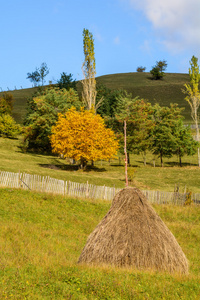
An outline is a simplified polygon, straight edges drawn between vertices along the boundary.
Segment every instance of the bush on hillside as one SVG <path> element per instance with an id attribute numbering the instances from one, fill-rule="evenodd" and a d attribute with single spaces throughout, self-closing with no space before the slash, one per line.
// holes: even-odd
<path id="1" fill-rule="evenodd" d="M 21 132 L 21 128 L 14 120 L 9 114 L 4 114 L 6 115 L 0 115 L 0 136 L 9 138 L 13 138 Z"/>

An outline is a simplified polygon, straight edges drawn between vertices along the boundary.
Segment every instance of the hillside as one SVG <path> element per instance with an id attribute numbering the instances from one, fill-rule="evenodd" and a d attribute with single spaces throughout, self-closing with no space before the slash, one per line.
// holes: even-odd
<path id="1" fill-rule="evenodd" d="M 181 207 L 166 205 L 160 205 L 154 206 L 157 212 L 175 236 L 189 261 L 191 273 L 187 276 L 175 275 L 150 271 L 139 271 L 132 269 L 120 269 L 112 267 L 96 267 L 82 266 L 77 264 L 78 259 L 89 235 L 108 211 L 110 206 L 110 202 L 81 200 L 12 189 L 0 189 L 0 199 L 1 203 L 0 218 L 1 231 L 0 236 L 1 245 L 0 250 L 1 259 L 0 270 L 0 299 L 36 299 L 40 300 L 49 299 L 89 299 L 117 299 L 121 300 L 136 299 L 199 299 L 200 291 L 199 279 L 200 255 L 199 243 L 200 239 L 200 207 Z"/>
<path id="2" fill-rule="evenodd" d="M 151 73 L 140 73 L 136 72 L 134 73 L 128 73 L 116 74 L 101 76 L 96 78 L 98 84 L 102 84 L 106 85 L 109 89 L 123 89 L 132 94 L 133 97 L 139 96 L 139 97 L 150 101 L 152 104 L 156 102 L 163 106 L 167 106 L 171 103 L 178 103 L 179 107 L 185 108 L 183 114 L 187 123 L 191 121 L 190 111 L 190 107 L 184 99 L 185 96 L 182 91 L 184 84 L 189 82 L 189 78 L 188 74 L 168 73 L 164 74 L 166 75 L 163 80 L 151 80 Z M 31 96 L 35 92 L 37 88 L 32 88 L 28 89 L 17 90 L 11 91 L 15 99 L 13 114 L 14 117 L 17 122 L 22 123 L 23 118 L 26 112 L 26 104 L 27 98 Z M 81 87 L 80 83 L 78 82 L 78 89 L 80 92 Z"/>

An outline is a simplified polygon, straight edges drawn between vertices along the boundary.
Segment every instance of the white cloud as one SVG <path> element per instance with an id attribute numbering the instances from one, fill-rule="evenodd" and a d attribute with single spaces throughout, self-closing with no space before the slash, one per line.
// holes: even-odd
<path id="1" fill-rule="evenodd" d="M 119 45 L 120 43 L 120 37 L 118 36 L 117 35 L 114 39 L 114 44 Z"/>
<path id="2" fill-rule="evenodd" d="M 149 40 L 144 40 L 143 44 L 140 46 L 140 49 L 146 53 L 149 54 L 151 54 L 152 49 L 151 44 Z"/>
<path id="3" fill-rule="evenodd" d="M 137 9 L 143 12 L 146 17 L 152 24 L 158 36 L 165 46 L 172 50 L 178 51 L 187 48 L 199 49 L 200 45 L 200 0 L 136 0 L 127 0 L 133 9 Z"/>
<path id="4" fill-rule="evenodd" d="M 103 42 L 103 38 L 101 34 L 97 32 L 94 34 L 95 39 L 99 41 L 99 42 Z"/>

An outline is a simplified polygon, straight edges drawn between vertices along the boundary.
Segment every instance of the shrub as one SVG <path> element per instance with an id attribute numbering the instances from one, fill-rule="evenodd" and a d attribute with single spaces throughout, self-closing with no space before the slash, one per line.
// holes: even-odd
<path id="1" fill-rule="evenodd" d="M 4 115 L 0 115 L 0 136 L 11 138 L 13 138 L 21 132 L 21 128 L 20 125 L 18 125 L 10 115 L 6 114 Z"/>

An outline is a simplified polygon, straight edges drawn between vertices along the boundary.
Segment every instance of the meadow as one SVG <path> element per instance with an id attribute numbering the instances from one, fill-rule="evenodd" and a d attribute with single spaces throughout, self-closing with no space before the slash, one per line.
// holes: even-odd
<path id="1" fill-rule="evenodd" d="M 102 201 L 93 201 L 67 198 L 39 193 L 4 188 L 0 190 L 0 199 L 1 203 L 0 214 L 0 223 L 1 227 L 0 238 L 0 299 L 86 299 L 192 299 L 200 299 L 200 250 L 199 246 L 200 240 L 200 207 L 182 207 L 166 205 L 154 206 L 154 208 L 175 236 L 187 257 L 190 265 L 189 275 L 172 274 L 153 271 L 140 271 L 133 269 L 121 269 L 110 266 L 97 267 L 78 265 L 77 262 L 88 236 L 93 230 L 110 208 L 111 203 Z"/>
<path id="2" fill-rule="evenodd" d="M 19 172 L 24 172 L 30 174 L 36 174 L 64 180 L 68 180 L 76 182 L 85 183 L 87 182 L 92 184 L 99 185 L 113 186 L 121 188 L 125 187 L 124 162 L 124 157 L 120 156 L 110 161 L 96 161 L 93 168 L 89 165 L 86 171 L 80 170 L 77 165 L 70 164 L 68 160 L 61 159 L 56 156 L 31 153 L 23 153 L 20 147 L 22 140 L 22 136 L 17 139 L 8 139 L 0 138 L 0 171 Z M 149 153 L 147 157 L 147 165 L 144 167 L 142 156 L 133 154 L 131 157 L 131 169 L 133 172 L 133 182 L 130 183 L 139 188 L 144 189 L 166 191 L 173 192 L 175 187 L 179 185 L 181 193 L 186 188 L 195 193 L 200 193 L 200 182 L 199 180 L 200 170 L 197 164 L 197 155 L 190 157 L 187 156 L 183 157 L 183 167 L 178 167 L 178 158 L 175 156 L 169 159 L 164 158 L 164 167 L 160 167 L 160 163 L 159 159 L 154 157 Z M 155 160 L 155 168 L 154 165 L 154 158 Z"/>

